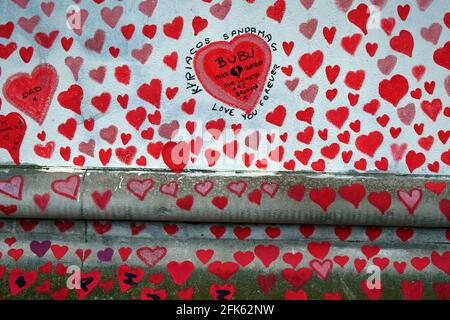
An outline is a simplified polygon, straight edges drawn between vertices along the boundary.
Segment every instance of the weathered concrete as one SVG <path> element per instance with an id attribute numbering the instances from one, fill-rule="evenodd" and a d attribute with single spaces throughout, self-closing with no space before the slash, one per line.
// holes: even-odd
<path id="1" fill-rule="evenodd" d="M 32 221 L 3 220 L 0 231 L 0 280 L 0 297 L 7 299 L 59 299 L 127 299 L 142 298 L 143 292 L 155 290 L 161 298 L 178 299 L 180 290 L 193 290 L 193 299 L 212 299 L 220 286 L 235 292 L 226 298 L 241 299 L 281 299 L 294 298 L 325 299 L 334 296 L 346 299 L 399 299 L 412 298 L 423 299 L 450 298 L 450 241 L 446 229 L 347 228 L 292 226 L 271 226 L 273 234 L 264 226 L 247 225 L 237 226 L 229 225 L 213 226 L 205 224 L 182 224 L 172 225 L 156 223 L 134 224 L 134 230 L 129 223 L 116 222 L 112 223 L 76 222 L 61 233 L 62 223 L 56 226 L 54 221 L 39 221 L 33 226 Z M 65 288 L 68 276 L 60 265 L 81 267 L 83 280 L 92 277 L 86 293 Z M 380 265 L 382 290 L 363 290 L 362 285 L 370 275 L 366 271 L 373 265 Z M 26 288 L 17 292 L 12 282 L 25 271 L 31 271 Z M 139 275 L 131 287 L 124 284 L 124 270 Z M 146 254 L 138 254 L 145 247 Z"/>
<path id="2" fill-rule="evenodd" d="M 0 205 L 17 205 L 17 211 L 3 215 L 10 218 L 96 219 L 206 222 L 251 223 L 288 223 L 409 226 L 450 227 L 450 209 L 445 205 L 450 199 L 449 177 L 404 176 L 384 175 L 332 175 L 301 173 L 281 174 L 221 173 L 189 172 L 178 174 L 163 171 L 85 170 L 70 170 L 66 168 L 35 169 L 29 168 L 6 168 L 0 171 L 0 180 L 4 186 L 13 177 L 23 177 L 22 199 L 18 200 L 0 193 Z M 75 200 L 55 192 L 54 183 L 58 181 L 64 184 L 64 180 L 76 176 L 80 181 Z M 35 197 L 48 194 L 49 198 L 43 209 Z M 146 194 L 135 195 L 128 183 L 134 180 L 138 185 L 134 191 Z M 233 183 L 243 189 L 240 196 L 229 187 Z M 95 192 L 99 197 L 99 202 L 94 199 Z M 145 179 L 150 185 L 144 186 Z"/>

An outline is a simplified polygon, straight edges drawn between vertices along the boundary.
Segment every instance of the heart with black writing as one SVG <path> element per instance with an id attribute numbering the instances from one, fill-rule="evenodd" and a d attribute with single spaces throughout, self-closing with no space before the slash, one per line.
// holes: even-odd
<path id="1" fill-rule="evenodd" d="M 26 122 L 20 114 L 14 112 L 4 116 L 0 114 L 0 148 L 5 149 L 8 151 L 15 164 L 20 165 L 20 150 L 27 128 Z"/>
<path id="2" fill-rule="evenodd" d="M 100 281 L 101 280 L 101 276 L 100 272 L 94 269 L 88 273 L 84 274 L 85 273 L 80 273 L 80 288 L 76 288 L 76 292 L 80 300 L 82 300 L 88 296 L 95 288 Z"/>
<path id="3" fill-rule="evenodd" d="M 10 271 L 9 278 L 9 284 L 10 294 L 13 296 L 17 295 L 32 285 L 37 280 L 38 276 L 37 272 L 35 271 L 22 271 L 19 267 L 18 269 L 14 269 Z"/>
<path id="4" fill-rule="evenodd" d="M 256 105 L 262 93 L 269 71 L 272 59 L 272 55 L 270 47 L 261 37 L 251 34 L 246 34 L 233 38 L 230 42 L 224 41 L 220 41 L 214 42 L 200 49 L 196 54 L 194 58 L 194 67 L 199 80 L 207 92 L 215 98 L 224 103 L 239 109 L 248 114 L 252 112 Z"/>
<path id="5" fill-rule="evenodd" d="M 54 94 L 58 84 L 58 76 L 55 68 L 49 64 L 41 64 L 34 68 L 31 74 L 23 73 L 16 73 L 7 79 L 3 87 L 3 93 L 6 99 L 15 107 L 29 116 L 41 125 L 45 119 Z"/>

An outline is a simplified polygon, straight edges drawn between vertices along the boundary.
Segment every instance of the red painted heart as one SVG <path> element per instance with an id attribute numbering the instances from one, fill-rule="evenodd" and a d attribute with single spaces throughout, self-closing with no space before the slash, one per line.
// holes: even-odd
<path id="1" fill-rule="evenodd" d="M 17 166 L 20 164 L 20 151 L 21 145 L 25 135 L 27 128 L 25 121 L 21 115 L 15 112 L 14 112 L 4 116 L 0 115 L 0 149 L 6 149 Z"/>
<path id="2" fill-rule="evenodd" d="M 214 42 L 209 45 L 204 47 L 197 52 L 194 58 L 194 67 L 199 80 L 207 92 L 215 98 L 222 102 L 246 112 L 248 114 L 254 109 L 262 93 L 268 74 L 271 65 L 272 57 L 270 48 L 266 42 L 258 36 L 251 34 L 248 34 L 235 37 L 231 42 L 222 41 Z"/>
<path id="3" fill-rule="evenodd" d="M 23 73 L 18 73 L 12 76 L 7 79 L 3 88 L 3 93 L 5 97 L 10 103 L 33 119 L 39 124 L 41 125 L 45 119 L 51 102 L 58 83 L 58 76 L 56 70 L 52 65 L 46 64 L 41 64 L 36 67 L 31 74 Z"/>

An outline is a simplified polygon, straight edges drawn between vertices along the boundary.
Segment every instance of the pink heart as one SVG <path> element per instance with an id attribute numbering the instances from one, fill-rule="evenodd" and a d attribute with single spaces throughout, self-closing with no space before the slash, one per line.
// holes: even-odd
<path id="1" fill-rule="evenodd" d="M 159 128 L 158 130 L 158 134 L 162 137 L 167 139 L 170 140 L 176 137 L 179 127 L 179 122 L 176 120 L 174 120 L 169 123 L 162 124 Z"/>
<path id="2" fill-rule="evenodd" d="M 335 2 L 336 6 L 342 11 L 345 12 L 349 11 L 348 10 L 351 6 L 353 2 L 353 0 L 335 0 Z"/>
<path id="3" fill-rule="evenodd" d="M 318 20 L 314 18 L 304 23 L 301 23 L 299 29 L 301 34 L 305 36 L 307 39 L 311 39 L 313 36 L 317 28 L 318 22 Z"/>
<path id="4" fill-rule="evenodd" d="M 311 8 L 314 3 L 315 0 L 300 0 L 301 4 L 308 10 Z"/>
<path id="5" fill-rule="evenodd" d="M 90 39 L 86 40 L 85 45 L 87 48 L 99 53 L 101 52 L 105 41 L 105 31 L 101 29 L 100 29 L 96 31 L 93 38 L 88 38 Z"/>
<path id="6" fill-rule="evenodd" d="M 173 181 L 169 182 L 160 186 L 160 192 L 167 195 L 175 197 L 177 196 L 178 186 L 177 182 Z"/>
<path id="7" fill-rule="evenodd" d="M 387 2 L 387 0 L 371 0 L 371 3 L 376 6 L 380 8 L 381 11 L 385 6 Z"/>
<path id="8" fill-rule="evenodd" d="M 104 7 L 101 11 L 101 15 L 103 20 L 106 24 L 112 28 L 115 28 L 123 12 L 123 7 L 121 6 L 117 6 L 111 9 L 106 7 Z"/>
<path id="9" fill-rule="evenodd" d="M 142 64 L 145 64 L 152 52 L 153 48 L 150 44 L 144 44 L 141 49 L 133 49 L 131 53 L 132 57 L 133 57 Z"/>
<path id="10" fill-rule="evenodd" d="M 450 75 L 448 76 L 447 77 L 444 82 L 444 85 L 447 92 L 448 96 L 450 96 Z"/>
<path id="11" fill-rule="evenodd" d="M 394 161 L 400 161 L 403 157 L 406 151 L 407 147 L 408 147 L 406 143 L 399 145 L 398 145 L 394 143 L 394 144 L 391 145 L 391 152 L 393 156 Z"/>
<path id="12" fill-rule="evenodd" d="M 34 29 L 38 24 L 40 21 L 40 17 L 38 16 L 34 16 L 30 18 L 29 19 L 22 17 L 18 19 L 18 23 L 21 28 L 28 33 L 33 33 Z"/>
<path id="13" fill-rule="evenodd" d="M 414 188 L 410 191 L 400 190 L 398 192 L 398 196 L 400 200 L 401 200 L 408 210 L 410 214 L 414 214 L 415 209 L 417 208 L 421 200 L 422 196 L 422 191 L 419 189 Z"/>
<path id="14" fill-rule="evenodd" d="M 153 180 L 150 178 L 143 180 L 129 180 L 127 183 L 127 187 L 130 192 L 137 197 L 143 202 L 145 198 L 148 193 L 152 188 L 154 184 Z"/>
<path id="15" fill-rule="evenodd" d="M 19 6 L 24 9 L 26 8 L 29 2 L 29 0 L 11 0 Z"/>
<path id="16" fill-rule="evenodd" d="M 441 35 L 442 30 L 442 26 L 438 23 L 434 23 L 427 28 L 423 27 L 421 30 L 421 35 L 425 40 L 434 44 L 435 46 L 439 41 L 439 39 Z"/>
<path id="17" fill-rule="evenodd" d="M 0 193 L 6 195 L 15 199 L 20 200 L 22 199 L 22 195 L 23 179 L 21 176 L 14 176 L 5 181 L 0 181 Z"/>
<path id="18" fill-rule="evenodd" d="M 139 11 L 140 11 L 145 15 L 148 17 L 151 17 L 155 9 L 158 2 L 158 0 L 144 0 L 146 1 L 142 1 L 139 5 Z"/>
<path id="19" fill-rule="evenodd" d="M 291 91 L 295 91 L 295 90 L 297 87 L 299 83 L 299 78 L 297 78 L 290 80 L 286 80 L 285 83 L 286 87 Z"/>
<path id="20" fill-rule="evenodd" d="M 312 84 L 306 89 L 301 92 L 300 97 L 305 101 L 311 103 L 313 103 L 317 95 L 319 87 L 315 84 Z"/>
<path id="21" fill-rule="evenodd" d="M 412 102 L 404 107 L 396 109 L 400 120 L 406 125 L 410 125 L 412 122 L 414 120 L 416 111 L 415 106 Z"/>
<path id="22" fill-rule="evenodd" d="M 54 7 L 54 2 L 50 2 L 52 1 L 48 2 L 41 3 L 41 9 L 44 13 L 46 16 L 50 17 L 53 11 Z"/>
<path id="23" fill-rule="evenodd" d="M 197 192 L 203 196 L 207 196 L 212 189 L 214 185 L 215 184 L 211 181 L 204 181 L 206 182 L 201 182 L 196 184 L 194 187 L 194 188 Z"/>
<path id="24" fill-rule="evenodd" d="M 232 5 L 232 1 L 230 0 L 225 0 L 221 3 L 218 3 L 214 5 L 210 8 L 210 13 L 215 17 L 220 20 L 224 20 L 230 10 Z"/>
<path id="25" fill-rule="evenodd" d="M 326 280 L 330 271 L 332 270 L 333 264 L 331 260 L 327 259 L 322 262 L 316 259 L 310 262 L 310 266 L 317 274 L 321 280 Z"/>
<path id="26" fill-rule="evenodd" d="M 89 72 L 89 76 L 94 80 L 101 84 L 102 84 L 106 73 L 106 68 L 103 66 L 98 67 L 100 68 L 90 70 Z"/>
<path id="27" fill-rule="evenodd" d="M 262 192 L 263 191 L 269 195 L 272 199 L 275 196 L 279 188 L 278 184 L 276 183 L 268 183 L 266 182 L 261 185 Z"/>
<path id="28" fill-rule="evenodd" d="M 227 185 L 228 190 L 235 194 L 239 197 L 241 197 L 247 188 L 247 185 L 245 181 L 241 181 L 237 182 L 233 182 Z"/>
<path id="29" fill-rule="evenodd" d="M 118 130 L 118 128 L 114 125 L 112 125 L 108 127 L 100 130 L 100 137 L 102 138 L 110 144 L 113 144 L 115 141 L 117 136 Z"/>
<path id="30" fill-rule="evenodd" d="M 420 10 L 423 11 L 427 10 L 429 6 L 430 6 L 433 1 L 434 0 L 416 0 L 416 1 L 418 5 Z"/>
<path id="31" fill-rule="evenodd" d="M 91 139 L 87 142 L 81 142 L 79 145 L 79 150 L 80 152 L 92 157 L 94 157 L 95 141 L 96 140 Z"/>
<path id="32" fill-rule="evenodd" d="M 166 255 L 167 251 L 168 250 L 164 247 L 157 247 L 153 248 L 147 247 L 143 247 L 136 250 L 136 254 L 140 260 L 144 262 L 148 267 L 152 267 L 156 264 Z"/>
<path id="33" fill-rule="evenodd" d="M 393 55 L 389 55 L 382 59 L 380 59 L 378 60 L 377 65 L 380 71 L 385 75 L 389 75 L 395 67 L 396 66 L 397 60 L 396 56 Z"/>
<path id="34" fill-rule="evenodd" d="M 84 59 L 81 57 L 72 57 L 70 56 L 65 58 L 65 63 L 71 71 L 75 80 L 78 81 L 78 79 L 79 71 L 83 63 Z"/>
<path id="35" fill-rule="evenodd" d="M 78 175 L 68 176 L 65 180 L 56 180 L 51 184 L 51 188 L 55 193 L 63 196 L 73 200 L 77 200 L 78 195 L 78 191 L 80 183 L 80 176 Z"/>

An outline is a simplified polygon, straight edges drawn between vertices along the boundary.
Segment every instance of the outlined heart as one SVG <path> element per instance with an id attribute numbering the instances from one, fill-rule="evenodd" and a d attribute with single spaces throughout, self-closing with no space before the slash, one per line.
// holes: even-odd
<path id="1" fill-rule="evenodd" d="M 134 179 L 127 182 L 127 189 L 134 195 L 139 199 L 144 202 L 146 196 L 148 193 L 152 188 L 154 184 L 153 180 L 150 178 L 143 180 Z"/>
<path id="2" fill-rule="evenodd" d="M 78 191 L 80 184 L 81 179 L 79 175 L 72 175 L 63 180 L 56 180 L 52 182 L 51 187 L 51 188 L 55 193 L 65 197 L 69 199 L 76 200 L 77 200 L 78 196 Z"/>
<path id="3" fill-rule="evenodd" d="M 22 196 L 23 184 L 24 180 L 22 176 L 13 176 L 9 178 L 10 179 L 4 181 L 0 180 L 0 193 L 17 200 L 22 200 Z"/>

